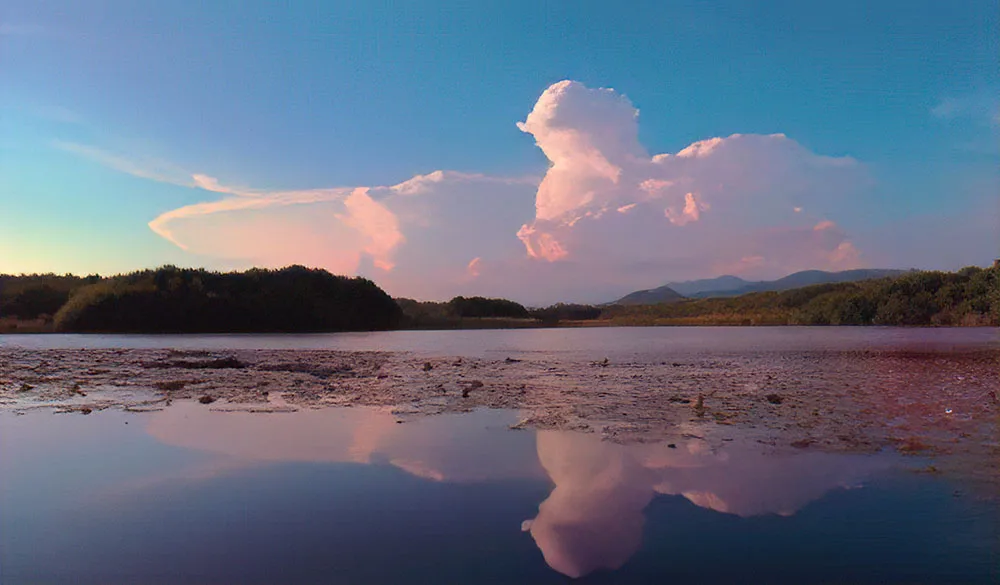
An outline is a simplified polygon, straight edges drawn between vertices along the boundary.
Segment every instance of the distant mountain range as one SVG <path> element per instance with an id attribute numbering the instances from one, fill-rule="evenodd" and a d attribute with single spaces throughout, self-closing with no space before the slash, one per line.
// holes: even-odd
<path id="1" fill-rule="evenodd" d="M 780 291 L 818 284 L 858 281 L 899 275 L 908 271 L 889 269 L 858 269 L 838 272 L 829 272 L 817 270 L 808 270 L 794 273 L 774 281 L 747 281 L 736 276 L 726 275 L 715 278 L 671 283 L 652 289 L 635 291 L 610 304 L 634 305 L 675 302 L 686 297 L 693 298 L 726 297 L 756 292 L 773 291 Z"/>

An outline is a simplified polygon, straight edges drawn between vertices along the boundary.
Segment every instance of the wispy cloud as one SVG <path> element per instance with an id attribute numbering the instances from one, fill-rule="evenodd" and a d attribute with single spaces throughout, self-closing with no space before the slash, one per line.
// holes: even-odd
<path id="1" fill-rule="evenodd" d="M 192 175 L 177 166 L 167 162 L 151 159 L 136 160 L 93 146 L 71 142 L 56 140 L 51 143 L 55 148 L 68 152 L 118 171 L 141 178 L 187 187 L 194 187 L 198 186 Z"/>
<path id="2" fill-rule="evenodd" d="M 984 92 L 977 93 L 963 96 L 943 98 L 936 106 L 931 109 L 931 115 L 944 120 L 968 119 L 981 124 L 1000 126 L 1000 92 Z"/>
<path id="3" fill-rule="evenodd" d="M 352 189 L 317 189 L 313 190 L 276 192 L 250 196 L 240 195 L 219 200 L 194 204 L 178 208 L 164 213 L 149 222 L 150 230 L 186 251 L 190 247 L 175 236 L 170 229 L 170 224 L 178 220 L 203 217 L 230 212 L 265 209 L 275 207 L 309 204 L 330 201 L 343 201 L 350 193 Z M 231 192 L 227 190 L 207 189 L 215 192 L 226 193 Z M 186 186 L 204 188 L 200 185 L 191 184 Z"/>

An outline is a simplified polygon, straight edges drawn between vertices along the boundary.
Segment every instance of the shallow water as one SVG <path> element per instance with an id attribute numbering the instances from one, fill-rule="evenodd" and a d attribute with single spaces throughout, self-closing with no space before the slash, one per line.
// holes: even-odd
<path id="1" fill-rule="evenodd" d="M 364 408 L 307 410 L 267 414 L 217 412 L 197 403 L 181 403 L 151 414 L 107 410 L 88 415 L 0 412 L 0 582 L 105 583 L 239 582 L 244 583 L 558 583 L 573 575 L 588 583 L 745 582 L 790 583 L 996 582 L 1000 557 L 1000 505 L 939 476 L 913 472 L 923 462 L 888 454 L 864 456 L 810 452 L 775 454 L 752 442 L 736 440 L 717 450 L 693 435 L 675 443 L 614 444 L 593 435 L 562 431 L 508 431 L 520 413 L 498 409 L 401 420 L 386 410 Z"/>
<path id="2" fill-rule="evenodd" d="M 199 350 L 254 349 L 325 349 L 349 351 L 401 351 L 433 355 L 480 357 L 527 356 L 551 356 L 573 359 L 598 355 L 618 359 L 657 361 L 670 356 L 710 353 L 717 354 L 737 354 L 750 351 L 842 351 L 875 349 L 950 350 L 994 348 L 1000 351 L 1000 330 L 994 328 L 795 327 L 595 327 L 573 328 L 494 330 L 400 331 L 374 333 L 205 335 L 0 335 L 0 346 L 40 349 L 161 349 L 165 348 Z"/>

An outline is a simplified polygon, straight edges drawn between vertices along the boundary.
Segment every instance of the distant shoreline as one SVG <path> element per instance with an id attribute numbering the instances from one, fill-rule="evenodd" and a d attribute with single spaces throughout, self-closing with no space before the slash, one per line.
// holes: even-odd
<path id="1" fill-rule="evenodd" d="M 971 327 L 1000 325 L 1000 264 L 989 268 L 967 267 L 955 272 L 919 271 L 868 280 L 816 284 L 793 289 L 704 298 L 675 298 L 663 302 L 591 305 L 559 303 L 546 307 L 530 308 L 510 299 L 458 296 L 446 301 L 423 301 L 392 297 L 369 280 L 332 275 L 326 271 L 296 266 L 278 270 L 255 269 L 243 272 L 223 273 L 168 267 L 109 278 L 46 275 L 0 276 L 0 333 L 308 333 L 387 330 L 454 330 L 632 326 L 850 326 Z"/>
<path id="2" fill-rule="evenodd" d="M 760 322 L 740 322 L 736 319 L 713 321 L 683 319 L 667 320 L 654 320 L 650 322 L 634 322 L 630 320 L 602 319 L 570 321 L 547 323 L 542 321 L 494 318 L 466 318 L 459 324 L 448 326 L 401 327 L 389 331 L 451 331 L 580 328 L 626 327 L 635 328 L 660 327 L 738 327 L 754 328 L 763 327 L 813 327 L 836 328 L 898 327 L 911 329 L 922 328 L 934 329 L 941 328 L 985 328 L 1000 329 L 997 325 L 978 323 L 942 325 L 936 324 L 906 325 L 821 325 L 802 323 Z M 81 335 L 214 335 L 237 334 L 260 335 L 290 335 L 344 333 L 346 331 L 328 330 L 287 332 L 283 331 L 228 331 L 182 332 L 140 331 L 124 332 L 114 331 L 68 332 L 56 330 L 52 324 L 42 324 L 39 320 L 25 321 L 4 318 L 0 323 L 0 335 L 62 335 L 66 334 Z"/>

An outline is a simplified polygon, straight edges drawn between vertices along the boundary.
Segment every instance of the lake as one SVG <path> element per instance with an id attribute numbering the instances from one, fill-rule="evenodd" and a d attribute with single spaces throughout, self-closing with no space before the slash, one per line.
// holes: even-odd
<path id="1" fill-rule="evenodd" d="M 794 404 L 753 406 L 776 420 L 774 428 L 685 414 L 673 432 L 632 436 L 624 442 L 601 432 L 599 407 L 582 433 L 568 424 L 521 424 L 529 411 L 462 402 L 460 394 L 435 416 L 413 411 L 397 394 L 386 405 L 333 408 L 293 402 L 286 412 L 249 412 L 241 399 L 207 405 L 181 398 L 144 406 L 96 406 L 82 417 L 77 395 L 61 415 L 49 403 L 16 396 L 0 406 L 0 583 L 562 583 L 572 577 L 583 583 L 996 583 L 1000 576 L 1000 505 L 995 484 L 964 471 L 997 464 L 996 410 L 979 396 L 996 385 L 990 371 L 963 372 L 965 361 L 949 361 L 947 355 L 997 351 L 996 329 L 787 328 L 599 328 L 270 336 L 0 336 L 0 351 L 26 359 L 37 353 L 57 362 L 78 351 L 157 351 L 318 350 L 414 352 L 417 365 L 436 356 L 461 356 L 498 369 L 484 378 L 511 376 L 502 369 L 532 365 L 528 373 L 588 369 L 585 389 L 573 377 L 561 378 L 556 393 L 571 405 L 655 368 L 715 384 L 741 373 L 734 362 L 781 364 L 806 357 L 798 383 L 826 391 L 844 379 L 839 364 L 815 356 L 890 355 L 865 367 L 905 413 L 879 402 L 874 415 L 911 433 L 925 428 L 947 448 L 909 451 L 876 445 L 866 448 L 790 448 L 773 434 L 804 419 L 781 410 Z M 919 403 L 938 389 L 970 400 L 928 410 Z M 674 402 L 638 402 L 625 421 Z M 896 360 L 915 351 L 925 366 L 900 368 Z M 0 361 L 0 378 L 21 375 L 17 363 Z M 439 364 L 430 372 L 406 373 L 408 385 L 444 370 Z M 544 394 L 530 409 L 544 410 L 554 395 Z M 262 369 L 239 371 L 250 378 L 276 373 Z M 708 362 L 720 364 L 718 378 L 706 375 Z M 974 452 L 964 465 L 945 465 Z M 731 386 L 745 392 L 742 377 Z M 607 357 L 611 366 L 589 363 Z"/>
<path id="2" fill-rule="evenodd" d="M 524 354 L 550 355 L 563 357 L 604 356 L 621 359 L 659 360 L 674 354 L 708 353 L 729 354 L 750 351 L 839 351 L 863 349 L 924 349 L 939 350 L 1000 348 L 1000 330 L 994 328 L 795 327 L 585 327 L 490 330 L 401 331 L 362 333 L 294 334 L 136 335 L 84 335 L 78 334 L 0 335 L 0 347 L 21 347 L 35 349 L 165 348 L 199 350 L 226 349 L 279 349 L 369 351 L 402 351 L 433 355 L 478 356 Z"/>

